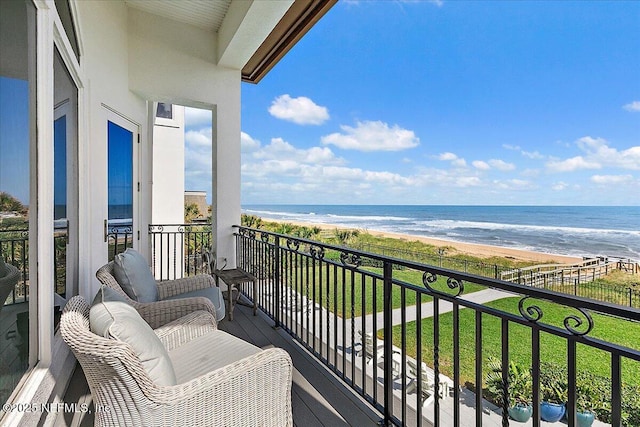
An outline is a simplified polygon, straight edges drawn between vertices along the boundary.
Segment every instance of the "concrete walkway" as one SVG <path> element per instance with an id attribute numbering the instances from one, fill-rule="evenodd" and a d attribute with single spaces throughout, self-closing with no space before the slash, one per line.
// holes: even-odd
<path id="1" fill-rule="evenodd" d="M 463 300 L 479 304 L 485 304 L 492 301 L 508 297 L 515 296 L 515 294 L 490 288 L 461 296 Z M 417 316 L 417 311 L 415 306 L 406 306 L 408 307 L 392 309 L 392 323 L 394 326 L 402 324 L 402 312 L 406 310 L 406 322 L 411 322 L 416 320 Z M 426 302 L 421 305 L 421 317 L 424 319 L 434 316 L 433 302 Z M 453 304 L 447 301 L 441 300 L 439 303 L 439 313 L 443 314 L 453 310 Z M 355 322 L 367 325 L 373 325 L 373 313 L 362 317 L 353 318 Z M 381 328 L 384 323 L 384 313 L 380 312 L 375 314 L 377 327 Z"/>

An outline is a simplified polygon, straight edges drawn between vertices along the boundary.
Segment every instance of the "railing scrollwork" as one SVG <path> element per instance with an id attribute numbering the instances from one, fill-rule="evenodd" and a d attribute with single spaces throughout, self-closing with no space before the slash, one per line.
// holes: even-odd
<path id="1" fill-rule="evenodd" d="M 341 261 L 343 265 L 355 268 L 359 268 L 362 264 L 362 260 L 360 256 L 359 255 L 343 251 L 340 255 L 340 261 Z"/>
<path id="2" fill-rule="evenodd" d="M 309 245 L 309 252 L 310 254 L 314 259 L 321 260 L 324 258 L 325 254 L 325 249 L 322 247 L 313 245 Z"/>
<path id="3" fill-rule="evenodd" d="M 288 249 L 292 250 L 297 252 L 299 250 L 300 242 L 297 240 L 291 238 L 287 238 L 286 241 L 286 245 Z"/>
<path id="4" fill-rule="evenodd" d="M 437 294 L 450 296 L 457 297 L 463 293 L 464 289 L 464 284 L 463 280 L 453 277 L 447 277 L 447 287 L 452 290 L 458 290 L 453 294 L 446 293 L 434 288 L 432 285 L 434 283 L 438 280 L 438 275 L 430 271 L 425 271 L 422 277 L 422 281 L 424 286 L 431 291 Z"/>
<path id="5" fill-rule="evenodd" d="M 594 321 L 588 310 L 578 307 L 571 307 L 582 315 L 572 314 L 566 316 L 563 321 L 564 328 L 573 335 L 580 336 L 584 336 L 590 333 L 594 326 Z M 523 318 L 533 323 L 538 323 L 543 316 L 543 310 L 537 305 L 526 306 L 526 302 L 531 296 L 527 296 L 519 300 L 518 307 L 519 311 Z M 585 329 L 581 330 L 584 324 Z"/>

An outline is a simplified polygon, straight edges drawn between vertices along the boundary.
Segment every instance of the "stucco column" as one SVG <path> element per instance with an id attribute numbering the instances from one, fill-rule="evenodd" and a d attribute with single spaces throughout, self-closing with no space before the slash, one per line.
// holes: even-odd
<path id="1" fill-rule="evenodd" d="M 212 141 L 213 193 L 212 198 L 213 204 L 212 225 L 215 235 L 215 245 L 219 266 L 226 257 L 228 269 L 236 266 L 234 230 L 232 226 L 239 224 L 241 213 L 241 200 L 240 196 L 241 182 L 241 156 L 240 135 L 241 131 L 240 118 L 240 82 L 238 78 L 237 89 L 237 95 L 228 97 L 223 104 L 218 104 L 213 112 Z"/>

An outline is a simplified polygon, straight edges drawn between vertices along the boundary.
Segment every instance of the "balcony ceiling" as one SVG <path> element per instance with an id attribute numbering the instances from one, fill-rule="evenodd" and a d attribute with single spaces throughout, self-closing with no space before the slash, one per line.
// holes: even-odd
<path id="1" fill-rule="evenodd" d="M 171 0 L 126 0 L 126 4 L 130 7 L 138 9 L 148 13 L 157 15 L 213 32 L 218 32 L 222 24 L 230 6 L 232 0 L 183 0 L 179 1 Z"/>
<path id="2" fill-rule="evenodd" d="M 237 0 L 125 0 L 126 4 L 130 7 L 200 28 L 213 33 L 224 34 L 225 40 L 219 59 L 220 65 L 240 68 L 243 82 L 258 83 L 273 67 L 315 24 L 338 0 L 290 0 L 286 2 L 268 2 L 258 1 L 241 3 Z M 263 34 L 259 26 L 270 25 L 267 32 Z M 239 9 L 242 17 L 237 20 Z M 234 24 L 225 24 L 226 19 Z"/>

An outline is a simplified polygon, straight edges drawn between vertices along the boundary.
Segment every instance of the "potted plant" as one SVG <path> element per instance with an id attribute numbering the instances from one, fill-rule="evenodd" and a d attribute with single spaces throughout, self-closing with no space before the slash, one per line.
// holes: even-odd
<path id="1" fill-rule="evenodd" d="M 576 404 L 577 408 L 576 421 L 578 427 L 590 427 L 593 423 L 595 419 L 595 410 L 600 398 L 596 388 L 583 381 L 576 384 Z"/>
<path id="2" fill-rule="evenodd" d="M 541 378 L 541 383 L 540 385 L 542 396 L 540 407 L 540 416 L 542 420 L 549 422 L 557 422 L 564 416 L 566 409 L 565 404 L 567 397 L 567 385 L 562 379 L 554 378 Z"/>
<path id="3" fill-rule="evenodd" d="M 496 396 L 496 400 L 501 404 L 504 400 L 504 392 L 506 387 L 508 390 L 508 413 L 510 417 L 516 421 L 523 422 L 528 421 L 532 414 L 531 398 L 532 392 L 532 378 L 529 370 L 522 367 L 511 361 L 509 362 L 508 382 L 507 387 L 503 384 L 502 373 L 502 366 L 500 361 L 496 359 L 489 360 L 489 371 L 487 375 L 487 385 L 490 392 Z"/>

